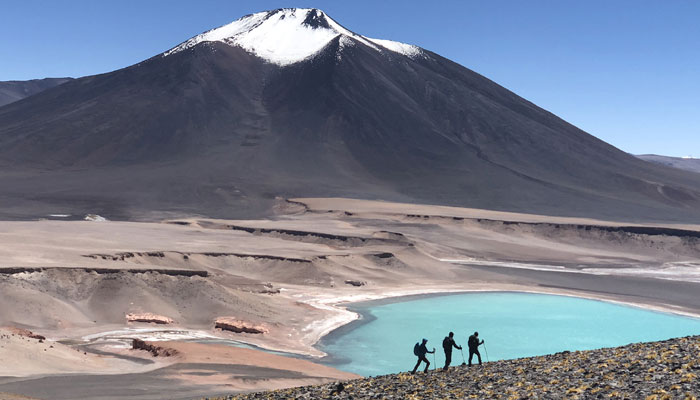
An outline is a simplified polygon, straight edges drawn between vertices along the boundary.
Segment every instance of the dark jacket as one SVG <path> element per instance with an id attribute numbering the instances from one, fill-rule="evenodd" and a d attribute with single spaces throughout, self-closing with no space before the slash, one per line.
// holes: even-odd
<path id="1" fill-rule="evenodd" d="M 458 348 L 456 349 L 461 349 L 461 347 L 455 344 L 454 338 L 447 336 L 446 336 L 442 342 L 443 348 L 445 352 L 451 352 L 453 347 Z"/>
<path id="2" fill-rule="evenodd" d="M 468 343 L 469 349 L 475 350 L 477 349 L 479 345 L 483 343 L 483 339 L 480 343 L 478 337 L 471 335 L 468 340 Z"/>
<path id="3" fill-rule="evenodd" d="M 434 353 L 427 349 L 426 343 L 422 343 L 419 347 L 419 352 L 418 350 L 419 356 L 419 357 L 427 355 L 425 354 L 427 353 Z"/>

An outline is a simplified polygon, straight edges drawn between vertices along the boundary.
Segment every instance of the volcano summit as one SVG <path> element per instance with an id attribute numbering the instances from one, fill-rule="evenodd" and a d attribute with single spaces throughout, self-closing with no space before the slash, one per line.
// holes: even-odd
<path id="1" fill-rule="evenodd" d="M 425 49 L 393 41 L 371 39 L 348 30 L 317 9 L 282 9 L 250 15 L 189 39 L 174 48 L 135 65 L 109 73 L 81 78 L 0 108 L 0 174 L 2 218 L 30 218 L 55 213 L 79 215 L 94 213 L 117 219 L 156 219 L 163 215 L 204 215 L 214 217 L 249 217 L 269 214 L 277 197 L 348 197 L 459 206 L 544 214 L 659 221 L 700 222 L 700 176 L 639 160 L 601 141 L 474 72 Z"/>
<path id="2" fill-rule="evenodd" d="M 306 60 L 316 54 L 336 38 L 346 45 L 352 45 L 352 39 L 380 52 L 388 50 L 409 56 L 417 56 L 422 53 L 419 47 L 393 41 L 367 38 L 349 31 L 318 9 L 279 9 L 274 11 L 251 14 L 229 24 L 196 36 L 165 53 L 166 56 L 195 46 L 203 42 L 212 42 L 216 41 L 243 48 L 268 62 L 282 66 Z"/>

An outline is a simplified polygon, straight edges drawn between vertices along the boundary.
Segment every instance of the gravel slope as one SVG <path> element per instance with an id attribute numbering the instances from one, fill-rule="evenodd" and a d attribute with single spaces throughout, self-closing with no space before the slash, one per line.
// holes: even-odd
<path id="1" fill-rule="evenodd" d="M 696 399 L 700 394 L 700 335 L 658 342 L 633 344 L 621 347 L 579 352 L 563 353 L 538 357 L 499 361 L 473 367 L 459 366 L 452 368 L 447 372 L 435 371 L 413 375 L 405 372 L 397 374 L 344 382 L 341 394 L 330 394 L 339 385 L 331 384 L 257 393 L 229 396 L 225 399 L 410 399 L 584 399 Z"/>

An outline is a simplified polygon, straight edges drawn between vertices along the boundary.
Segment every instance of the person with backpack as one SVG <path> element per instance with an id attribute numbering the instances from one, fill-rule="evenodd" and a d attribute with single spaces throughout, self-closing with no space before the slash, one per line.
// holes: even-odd
<path id="1" fill-rule="evenodd" d="M 443 349 L 445 353 L 445 364 L 443 368 L 444 371 L 447 371 L 449 366 L 451 362 L 452 350 L 453 347 L 461 350 L 462 347 L 455 344 L 454 337 L 454 333 L 449 331 L 449 335 L 444 338 L 442 343 Z"/>
<path id="2" fill-rule="evenodd" d="M 421 362 L 425 362 L 426 366 L 425 365 L 424 373 L 428 371 L 430 363 L 426 357 L 427 353 L 435 354 L 435 348 L 431 351 L 427 350 L 426 344 L 428 340 L 423 337 L 422 344 L 416 343 L 414 347 L 414 355 L 418 356 L 418 360 L 412 371 L 414 375 Z"/>
<path id="3" fill-rule="evenodd" d="M 478 348 L 478 346 L 484 343 L 484 339 L 479 343 L 478 332 L 473 332 L 475 333 L 468 338 L 469 355 L 468 362 L 469 366 L 472 366 L 472 361 L 473 355 L 477 355 L 480 366 L 482 364 L 482 360 Z"/>

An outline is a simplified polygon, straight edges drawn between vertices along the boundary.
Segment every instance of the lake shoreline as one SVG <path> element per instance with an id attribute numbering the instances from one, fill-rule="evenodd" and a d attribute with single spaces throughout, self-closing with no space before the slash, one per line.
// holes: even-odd
<path id="1" fill-rule="evenodd" d="M 357 317 L 337 327 L 324 335 L 313 346 L 326 355 L 316 359 L 323 364 L 337 367 L 345 363 L 349 359 L 331 354 L 326 351 L 327 347 L 351 332 L 377 319 L 371 312 L 371 308 L 379 306 L 425 299 L 440 297 L 490 293 L 505 293 L 556 296 L 581 299 L 599 302 L 642 310 L 655 313 L 672 315 L 700 320 L 700 314 L 683 312 L 673 308 L 656 305 L 650 305 L 631 302 L 584 293 L 570 293 L 566 291 L 552 290 L 532 290 L 522 289 L 518 290 L 508 289 L 502 290 L 492 289 L 448 290 L 442 291 L 430 291 L 422 293 L 399 294 L 382 297 L 378 297 L 349 302 L 346 298 L 332 305 L 349 312 L 354 313 Z M 303 357 L 309 357 L 305 354 L 299 354 Z"/>
<path id="2" fill-rule="evenodd" d="M 454 292 L 435 295 L 417 295 L 361 302 L 348 305 L 347 309 L 359 314 L 360 318 L 330 333 L 319 342 L 318 348 L 329 355 L 318 360 L 325 365 L 366 376 L 375 376 L 377 367 L 383 373 L 395 372 L 415 361 L 409 349 L 416 340 L 426 336 L 430 342 L 429 347 L 439 348 L 440 340 L 450 331 L 455 331 L 458 344 L 465 345 L 466 337 L 476 329 L 500 346 L 500 359 L 510 359 L 543 355 L 563 351 L 579 351 L 666 339 L 691 334 L 700 334 L 700 319 L 607 301 L 571 296 L 510 291 L 482 291 L 478 292 Z M 525 338 L 540 337 L 535 331 L 544 326 L 541 337 L 553 336 L 545 344 L 529 341 L 519 342 L 520 334 Z M 629 320 L 624 329 L 602 328 L 617 326 L 623 320 Z M 381 365 L 392 365 L 401 359 L 395 369 L 381 370 Z M 443 362 L 441 349 L 436 355 L 438 364 Z M 382 321 L 372 328 L 361 329 L 378 320 Z M 414 332 L 414 336 L 406 337 L 404 329 Z M 469 321 L 476 324 L 470 327 L 464 325 Z M 402 343 L 401 347 L 396 346 L 397 341 Z M 655 327 L 650 330 L 644 327 Z"/>

